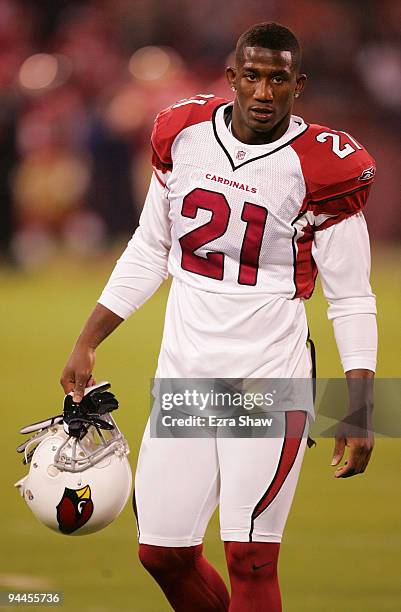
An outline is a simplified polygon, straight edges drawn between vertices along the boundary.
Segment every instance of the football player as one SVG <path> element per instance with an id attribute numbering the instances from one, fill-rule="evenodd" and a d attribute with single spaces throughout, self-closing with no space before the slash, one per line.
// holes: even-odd
<path id="1" fill-rule="evenodd" d="M 311 296 L 318 270 L 329 305 L 328 316 L 333 322 L 338 349 L 347 378 L 362 379 L 362 390 L 349 404 L 361 417 L 361 435 L 352 437 L 345 428 L 337 433 L 333 458 L 337 479 L 364 472 L 374 446 L 369 427 L 372 382 L 376 361 L 375 299 L 369 283 L 370 259 L 368 232 L 362 212 L 374 177 L 375 161 L 357 140 L 346 132 L 308 123 L 293 113 L 294 102 L 303 92 L 307 76 L 301 72 L 301 47 L 291 30 L 274 23 L 260 23 L 241 34 L 236 47 L 235 65 L 227 69 L 227 78 L 235 97 L 233 102 L 204 93 L 176 103 L 156 116 L 152 139 L 154 171 L 139 226 L 115 268 L 66 365 L 61 381 L 66 393 L 73 391 L 77 402 L 91 382 L 96 348 L 117 326 L 146 301 L 170 273 L 172 279 L 156 378 L 308 378 L 313 374 L 307 343 L 308 331 L 303 301 Z M 135 484 L 140 560 L 160 585 L 174 610 L 243 612 L 252 610 L 278 612 L 282 608 L 276 568 L 281 539 L 297 482 L 306 443 L 309 413 L 294 405 L 279 415 L 281 435 L 275 437 L 170 439 L 152 437 L 147 426 L 142 442 Z M 202 537 L 217 503 L 231 584 L 230 596 L 220 576 L 202 555 Z M 347 461 L 340 466 L 347 445 Z"/>

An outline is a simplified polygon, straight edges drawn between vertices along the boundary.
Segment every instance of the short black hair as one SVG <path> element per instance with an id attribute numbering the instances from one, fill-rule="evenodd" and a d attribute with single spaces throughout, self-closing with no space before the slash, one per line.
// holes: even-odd
<path id="1" fill-rule="evenodd" d="M 235 59 L 237 67 L 241 63 L 243 56 L 243 51 L 245 47 L 261 47 L 275 50 L 290 51 L 292 55 L 292 63 L 296 71 L 300 70 L 302 56 L 302 52 L 300 44 L 294 33 L 289 28 L 274 22 L 262 22 L 252 26 L 241 35 L 237 42 L 235 54 Z"/>

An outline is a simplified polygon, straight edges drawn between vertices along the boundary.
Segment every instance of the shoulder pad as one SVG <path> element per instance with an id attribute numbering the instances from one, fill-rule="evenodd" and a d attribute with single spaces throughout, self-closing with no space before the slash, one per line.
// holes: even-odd
<path id="1" fill-rule="evenodd" d="M 164 172 L 172 169 L 172 163 L 171 150 L 174 140 L 183 129 L 199 123 L 211 120 L 214 110 L 219 106 L 229 101 L 215 96 L 212 94 L 199 94 L 191 98 L 181 100 L 159 113 L 155 120 L 151 138 L 151 142 L 153 150 L 153 157 L 152 162 L 154 167 Z"/>
<path id="2" fill-rule="evenodd" d="M 307 190 L 306 198 L 310 202 L 321 202 L 348 195 L 353 192 L 363 189 L 372 183 L 376 170 L 375 161 L 362 145 L 346 132 L 334 130 L 324 126 L 312 124 L 305 133 L 293 142 L 292 146 L 300 160 Z"/>

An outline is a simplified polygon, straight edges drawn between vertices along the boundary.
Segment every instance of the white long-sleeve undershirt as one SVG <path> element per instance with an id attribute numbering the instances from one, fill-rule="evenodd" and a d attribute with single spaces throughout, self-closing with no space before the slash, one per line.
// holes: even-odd
<path id="1" fill-rule="evenodd" d="M 315 233 L 312 254 L 318 268 L 324 294 L 328 302 L 328 318 L 333 321 L 335 337 L 344 371 L 361 368 L 376 371 L 377 345 L 376 302 L 370 284 L 370 253 L 369 238 L 365 219 L 362 213 L 358 213 L 329 228 Z"/>
<path id="2" fill-rule="evenodd" d="M 167 265 L 171 239 L 168 212 L 169 205 L 164 193 L 164 187 L 160 184 L 155 175 L 153 175 L 141 215 L 138 227 L 118 261 L 98 301 L 123 319 L 127 319 L 132 312 L 136 310 L 151 297 L 168 275 Z"/>

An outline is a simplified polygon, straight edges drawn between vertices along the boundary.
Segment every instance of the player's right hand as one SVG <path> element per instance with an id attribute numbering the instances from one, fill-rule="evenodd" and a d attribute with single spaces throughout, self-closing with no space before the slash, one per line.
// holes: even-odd
<path id="1" fill-rule="evenodd" d="M 65 393 L 67 394 L 73 391 L 73 401 L 79 403 L 82 399 L 84 395 L 84 391 L 86 387 L 97 384 L 92 375 L 95 362 L 95 349 L 88 347 L 84 347 L 77 345 L 72 352 L 65 366 L 61 376 L 60 381 Z"/>

